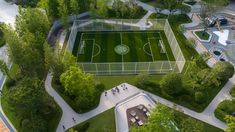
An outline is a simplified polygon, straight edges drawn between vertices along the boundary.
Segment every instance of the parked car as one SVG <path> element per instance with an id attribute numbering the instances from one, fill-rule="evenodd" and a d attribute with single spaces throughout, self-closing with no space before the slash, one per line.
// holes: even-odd
<path id="1" fill-rule="evenodd" d="M 222 17 L 217 17 L 218 21 L 219 19 L 220 25 L 225 25 L 229 22 L 228 21 L 226 18 Z"/>

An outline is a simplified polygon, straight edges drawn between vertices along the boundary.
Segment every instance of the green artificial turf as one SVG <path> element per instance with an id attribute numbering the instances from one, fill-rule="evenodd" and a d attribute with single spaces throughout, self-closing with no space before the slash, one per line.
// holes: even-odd
<path id="1" fill-rule="evenodd" d="M 116 62 L 143 62 L 166 61 L 168 60 L 173 61 L 175 60 L 169 44 L 165 35 L 164 31 L 140 31 L 136 32 L 94 32 L 78 33 L 73 51 L 73 53 L 77 58 L 78 62 L 83 62 L 102 63 L 109 62 L 107 63 Z M 129 48 L 129 52 L 123 55 L 117 53 L 114 49 L 119 45 L 124 45 Z M 166 53 L 161 53 L 160 41 L 164 42 L 163 43 L 163 47 L 166 49 Z M 85 43 L 84 51 L 85 52 L 81 53 L 81 45 Z"/>

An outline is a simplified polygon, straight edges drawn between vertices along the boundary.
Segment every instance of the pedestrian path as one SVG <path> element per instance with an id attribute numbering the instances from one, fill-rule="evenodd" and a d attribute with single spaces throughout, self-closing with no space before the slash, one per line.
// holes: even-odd
<path id="1" fill-rule="evenodd" d="M 46 90 L 50 96 L 52 96 L 58 105 L 59 105 L 63 112 L 62 117 L 58 126 L 57 131 L 58 132 L 63 132 L 64 130 L 63 126 L 67 129 L 73 127 L 73 126 L 78 124 L 95 116 L 107 110 L 112 108 L 118 103 L 140 92 L 140 90 L 136 88 L 132 88 L 129 84 L 124 84 L 125 86 L 129 88 L 124 90 L 123 89 L 121 86 L 122 85 L 117 86 L 119 90 L 119 93 L 116 92 L 113 96 L 113 94 L 111 89 L 107 91 L 107 95 L 105 97 L 105 93 L 102 93 L 98 107 L 91 111 L 83 114 L 79 114 L 74 111 L 64 100 L 52 87 L 51 83 L 52 79 L 52 77 L 49 73 L 45 82 L 45 86 Z M 73 119 L 74 117 L 75 121 Z"/>
<path id="2" fill-rule="evenodd" d="M 57 129 L 57 132 L 62 132 L 64 131 L 63 127 L 64 125 L 66 130 L 67 129 L 74 126 L 95 116 L 109 109 L 114 107 L 119 103 L 141 92 L 147 93 L 153 99 L 157 102 L 159 102 L 169 107 L 179 111 L 187 115 L 202 121 L 219 128 L 223 130 L 227 128 L 226 124 L 223 122 L 217 119 L 214 115 L 214 111 L 220 102 L 221 102 L 226 99 L 231 99 L 229 92 L 235 83 L 235 75 L 233 76 L 213 100 L 203 112 L 201 113 L 196 112 L 185 107 L 174 103 L 170 101 L 158 96 L 153 94 L 139 89 L 134 86 L 124 83 L 118 86 L 117 87 L 119 89 L 119 93 L 116 92 L 113 96 L 112 89 L 111 89 L 107 91 L 107 95 L 105 97 L 105 92 L 101 94 L 100 102 L 99 106 L 93 110 L 89 112 L 83 114 L 79 114 L 74 111 L 63 99 L 52 87 L 51 84 L 52 76 L 48 74 L 45 84 L 46 90 L 54 99 L 61 108 L 63 112 L 63 114 L 60 122 Z M 125 90 L 123 90 L 123 85 L 128 88 Z M 74 123 L 73 117 L 76 121 Z M 114 90 L 116 87 L 113 88 Z"/>

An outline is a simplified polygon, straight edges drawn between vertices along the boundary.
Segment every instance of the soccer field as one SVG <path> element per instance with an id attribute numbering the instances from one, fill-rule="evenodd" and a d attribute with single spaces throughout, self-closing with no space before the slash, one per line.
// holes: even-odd
<path id="1" fill-rule="evenodd" d="M 78 32 L 73 50 L 73 54 L 77 57 L 77 62 L 98 63 L 102 63 L 123 62 L 144 62 L 167 61 L 175 61 L 173 54 L 165 35 L 164 31 L 140 31 L 136 32 L 134 31 L 132 32 Z"/>

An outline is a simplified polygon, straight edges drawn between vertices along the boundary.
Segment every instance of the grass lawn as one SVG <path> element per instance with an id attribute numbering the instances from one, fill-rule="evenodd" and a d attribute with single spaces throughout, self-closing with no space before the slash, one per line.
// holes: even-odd
<path id="1" fill-rule="evenodd" d="M 137 31 L 139 32 L 132 31 L 134 32 L 94 32 L 78 33 L 74 48 L 73 53 L 77 58 L 78 62 L 92 62 L 96 63 L 115 62 L 151 62 L 155 61 L 168 60 L 173 61 L 175 60 L 169 44 L 163 31 Z M 166 49 L 166 53 L 161 53 L 161 49 Z M 161 40 L 163 44 L 163 47 L 159 46 Z"/>
<path id="2" fill-rule="evenodd" d="M 77 130 L 79 132 L 99 132 L 97 131 L 102 132 L 115 132 L 116 130 L 115 121 L 115 117 L 114 108 L 110 109 L 96 116 L 91 118 L 86 121 L 79 124 L 73 127 L 72 129 Z M 66 131 L 69 132 L 69 130 Z"/>
<path id="3" fill-rule="evenodd" d="M 24 119 L 25 118 L 18 115 L 16 110 L 9 106 L 7 100 L 8 100 L 7 96 L 4 96 L 4 92 L 5 93 L 7 92 L 9 88 L 5 87 L 7 86 L 5 84 L 3 88 L 3 95 L 1 99 L 2 108 L 5 114 L 14 126 L 16 129 L 16 130 L 20 131 L 21 123 L 22 119 Z M 57 127 L 62 115 L 62 111 L 56 103 L 53 104 L 55 104 L 55 108 L 52 111 L 49 116 L 43 118 L 47 119 L 46 120 L 48 125 L 48 132 L 55 132 L 57 128 Z M 18 66 L 13 64 L 10 71 L 11 76 L 14 77 L 19 73 L 19 69 Z M 52 101 L 52 98 L 51 99 Z"/>
<path id="4" fill-rule="evenodd" d="M 114 132 L 116 131 L 115 124 L 115 119 L 114 108 L 111 109 L 106 111 L 92 118 L 77 125 L 72 128 L 71 129 L 83 132 L 98 132 L 96 131 L 103 132 Z M 224 131 L 220 129 L 210 125 L 206 123 L 188 116 L 180 112 L 176 111 L 174 111 L 175 113 L 175 119 L 178 124 L 180 124 L 183 119 L 187 118 L 191 118 L 197 122 L 202 123 L 202 132 L 222 132 Z M 171 110 L 171 108 L 168 109 Z M 69 130 L 66 131 L 69 132 Z"/>
<path id="5" fill-rule="evenodd" d="M 133 76 L 96 76 L 95 79 L 96 80 L 103 83 L 106 87 L 106 89 L 109 89 L 121 84 L 122 83 L 128 83 L 134 85 L 135 85 L 136 81 L 136 77 L 138 76 L 135 75 L 131 75 Z M 154 82 L 158 83 L 161 79 L 164 76 L 162 75 L 150 75 L 149 79 Z"/>
<path id="6" fill-rule="evenodd" d="M 202 40 L 209 40 L 210 35 L 206 32 L 202 31 L 195 31 L 195 34 Z"/>
<path id="7" fill-rule="evenodd" d="M 202 123 L 202 131 L 200 132 L 222 132 L 224 131 L 220 129 L 204 122 L 196 119 L 192 117 L 189 116 L 177 111 L 174 111 L 175 114 L 174 114 L 176 118 L 175 119 L 175 120 L 179 125 L 181 121 L 186 118 L 190 118 L 195 121 L 197 122 L 195 123 Z"/>

